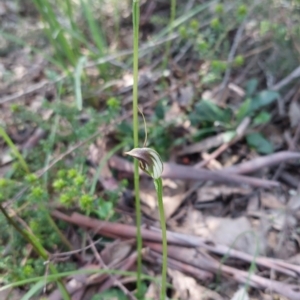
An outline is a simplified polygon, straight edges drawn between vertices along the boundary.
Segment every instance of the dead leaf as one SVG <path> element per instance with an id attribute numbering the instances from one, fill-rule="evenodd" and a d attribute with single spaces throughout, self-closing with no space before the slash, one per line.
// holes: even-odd
<path id="1" fill-rule="evenodd" d="M 181 110 L 178 103 L 176 102 L 172 102 L 171 106 L 165 113 L 165 118 L 164 118 L 166 122 L 170 122 L 175 121 L 173 122 L 178 122 L 178 117 L 181 113 Z"/>
<path id="2" fill-rule="evenodd" d="M 219 146 L 225 142 L 226 134 L 227 133 L 221 133 L 217 135 L 214 135 L 216 136 L 206 138 L 199 142 L 185 147 L 179 152 L 178 151 L 178 155 L 184 155 L 188 154 L 197 153 L 204 151 L 207 151 L 211 149 Z"/>
<path id="3" fill-rule="evenodd" d="M 218 198 L 222 198 L 222 199 L 226 198 L 230 196 L 239 195 L 247 195 L 250 191 L 250 189 L 245 188 L 233 187 L 225 185 L 221 185 L 215 186 L 204 186 L 197 190 L 197 202 L 204 202 L 217 200 Z"/>
<path id="4" fill-rule="evenodd" d="M 209 170 L 221 170 L 223 168 L 220 162 L 219 162 L 215 159 L 210 159 L 211 155 L 205 152 L 203 152 L 202 155 L 203 160 L 206 161 L 204 160 L 209 160 L 209 161 L 206 166 Z"/>
<path id="5" fill-rule="evenodd" d="M 182 107 L 186 108 L 190 106 L 191 106 L 193 99 L 194 95 L 194 91 L 192 85 L 188 85 L 184 87 L 180 87 L 178 91 L 177 98 L 178 103 L 180 107 Z"/>
<path id="6" fill-rule="evenodd" d="M 291 228 L 295 228 L 297 224 L 297 221 L 295 217 L 289 213 L 283 210 L 274 210 L 270 211 L 268 216 L 270 220 L 272 223 L 273 228 L 279 231 L 281 231 L 286 227 Z"/>
<path id="7" fill-rule="evenodd" d="M 234 83 L 229 83 L 228 86 L 229 89 L 237 94 L 238 96 L 242 98 L 245 97 L 246 93 L 244 89 L 243 89 L 239 86 Z"/>
<path id="8" fill-rule="evenodd" d="M 256 192 L 255 194 L 251 195 L 248 201 L 247 207 L 247 211 L 248 213 L 255 212 L 259 210 L 260 203 L 259 198 Z"/>
<path id="9" fill-rule="evenodd" d="M 299 210 L 300 206 L 300 194 L 296 194 L 292 196 L 291 197 L 288 202 L 288 205 L 287 206 L 290 210 L 295 212 L 295 211 Z"/>
<path id="10" fill-rule="evenodd" d="M 90 170 L 93 175 L 93 177 L 96 173 L 99 166 L 101 167 L 98 181 L 99 180 L 104 188 L 104 189 L 109 190 L 115 190 L 119 187 L 117 182 L 112 175 L 111 171 L 108 165 L 108 161 L 104 161 L 107 159 L 107 151 L 106 147 L 107 141 L 102 139 L 98 139 L 95 143 L 90 145 L 89 150 L 88 159 L 97 167 Z"/>
<path id="11" fill-rule="evenodd" d="M 197 234 L 201 235 L 202 231 L 201 231 L 204 226 L 205 228 L 204 219 L 202 212 L 193 208 L 189 208 L 187 214 L 186 218 L 183 224 L 175 229 L 178 232 L 189 234 L 193 234 L 197 235 Z"/>
<path id="12" fill-rule="evenodd" d="M 132 245 L 125 241 L 123 242 L 117 241 L 114 242 L 106 245 L 106 247 L 101 251 L 101 255 L 103 260 L 106 265 L 113 265 L 119 262 L 128 256 L 132 249 Z"/>
<path id="13" fill-rule="evenodd" d="M 204 287 L 197 283 L 195 279 L 184 274 L 176 270 L 168 269 L 168 273 L 169 275 L 172 279 L 172 284 L 176 292 L 177 299 L 186 300 L 222 300 L 223 298 L 217 293 Z"/>
<path id="14" fill-rule="evenodd" d="M 2 151 L 1 152 L 0 164 L 1 166 L 7 164 L 11 163 L 14 159 L 12 155 L 11 154 L 11 150 L 7 148 L 8 149 L 6 149 Z"/>
<path id="15" fill-rule="evenodd" d="M 235 293 L 231 299 L 232 300 L 250 300 L 248 293 L 245 287 L 241 287 L 240 289 L 239 287 L 239 290 L 235 292 Z"/>
<path id="16" fill-rule="evenodd" d="M 216 243 L 226 245 L 235 249 L 254 255 L 259 248 L 259 253 L 263 253 L 265 247 L 264 238 L 261 233 L 253 230 L 249 221 L 246 217 L 242 217 L 235 219 L 224 218 L 210 217 L 205 218 L 206 229 L 202 228 L 202 236 L 203 236 L 212 240 Z"/>
<path id="17" fill-rule="evenodd" d="M 290 104 L 289 109 L 289 113 L 288 111 L 290 122 L 291 127 L 294 127 L 299 124 L 300 120 L 300 106 L 297 101 L 292 101 Z"/>
<path id="18" fill-rule="evenodd" d="M 7 12 L 7 9 L 4 3 L 0 3 L 0 16 L 4 16 Z"/>
<path id="19" fill-rule="evenodd" d="M 277 209 L 283 208 L 286 206 L 272 193 L 266 192 L 262 192 L 260 198 L 262 206 L 266 208 Z"/>
<path id="20" fill-rule="evenodd" d="M 164 208 L 166 219 L 169 219 L 178 208 L 181 204 L 184 198 L 183 196 L 185 192 L 185 184 L 183 181 L 179 180 L 163 179 L 163 198 Z M 147 178 L 143 178 L 145 179 L 141 179 L 140 188 L 140 194 L 141 200 L 144 205 L 142 208 L 143 212 L 148 215 L 155 219 L 159 220 L 158 206 L 157 199 L 157 195 L 152 181 Z"/>
<path id="21" fill-rule="evenodd" d="M 300 253 L 297 254 L 287 259 L 287 263 L 288 262 L 292 264 L 298 265 L 299 267 L 300 263 Z"/>
<path id="22" fill-rule="evenodd" d="M 260 228 L 252 228 L 251 224 L 245 216 L 235 219 L 216 217 L 209 216 L 205 217 L 199 210 L 191 209 L 187 214 L 186 220 L 180 227 L 176 228 L 176 231 L 183 233 L 200 236 L 218 244 L 222 244 L 252 255 L 258 250 L 260 254 L 265 253 L 266 243 L 264 233 L 265 231 Z"/>
<path id="23" fill-rule="evenodd" d="M 202 99 L 208 100 L 218 105 L 225 106 L 230 93 L 228 86 L 222 89 L 221 94 L 220 93 L 220 86 L 216 86 L 211 90 L 207 90 L 202 93 Z"/>
<path id="24" fill-rule="evenodd" d="M 156 283 L 152 282 L 151 282 L 144 297 L 145 299 L 152 300 L 159 300 L 160 298 L 160 292 L 159 287 Z"/>

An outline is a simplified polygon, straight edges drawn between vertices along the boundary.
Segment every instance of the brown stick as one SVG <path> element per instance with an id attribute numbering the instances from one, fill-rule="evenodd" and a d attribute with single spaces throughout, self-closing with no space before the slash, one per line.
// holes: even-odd
<path id="1" fill-rule="evenodd" d="M 168 257 L 168 266 L 175 269 L 179 270 L 187 274 L 191 274 L 192 275 L 199 280 L 206 282 L 210 282 L 213 278 L 213 276 L 212 272 L 207 271 L 202 269 L 203 268 L 197 268 L 188 264 L 183 263 L 179 260 L 171 259 L 173 258 Z M 157 256 L 157 252 L 150 250 L 149 253 L 152 257 L 153 255 L 156 260 L 158 259 L 160 264 L 162 263 L 162 255 L 158 254 Z M 147 258 L 147 255 L 144 256 Z"/>
<path id="2" fill-rule="evenodd" d="M 240 270 L 224 265 L 220 265 L 219 262 L 210 257 L 205 257 L 197 253 L 193 253 L 189 250 L 180 247 L 168 246 L 168 257 L 173 258 L 174 261 L 181 262 L 185 263 L 187 265 L 191 265 L 194 267 L 203 269 L 209 271 L 213 272 L 216 274 L 221 273 L 224 277 L 229 277 L 240 283 L 249 285 L 252 287 L 260 289 L 267 289 L 273 291 L 286 297 L 291 300 L 300 300 L 300 295 L 299 286 L 295 285 L 291 285 L 280 282 L 262 277 L 245 271 Z M 149 248 L 156 252 L 160 254 L 159 258 L 162 252 L 162 248 L 161 244 L 157 243 L 146 243 Z"/>
<path id="3" fill-rule="evenodd" d="M 189 263 L 184 260 L 192 259 L 190 264 L 203 270 L 216 273 L 220 268 L 219 262 L 211 258 L 207 259 L 207 257 L 196 260 L 193 255 L 187 255 L 182 253 L 183 249 L 171 245 L 178 245 L 188 247 L 201 247 L 215 253 L 222 252 L 222 255 L 226 254 L 232 257 L 245 258 L 247 262 L 251 262 L 255 259 L 256 264 L 262 267 L 273 269 L 282 273 L 298 277 L 300 273 L 300 267 L 296 266 L 277 260 L 273 260 L 266 258 L 259 257 L 255 258 L 252 256 L 236 250 L 231 249 L 227 246 L 215 245 L 208 241 L 200 237 L 185 235 L 177 233 L 168 232 L 167 236 L 169 245 L 168 248 L 168 255 L 175 260 L 183 261 Z M 284 284 L 284 283 L 271 280 L 252 274 L 249 278 L 249 273 L 224 265 L 221 268 L 222 275 L 230 277 L 236 281 L 244 284 L 248 282 L 250 286 L 261 289 L 270 289 L 292 300 L 300 300 L 300 292 L 298 286 Z M 97 230 L 99 234 L 106 236 L 114 235 L 123 238 L 131 238 L 136 236 L 136 228 L 130 225 L 106 222 L 97 220 L 75 213 L 70 216 L 65 215 L 54 210 L 53 216 L 58 217 L 63 220 L 85 227 Z M 152 249 L 161 250 L 161 235 L 159 230 L 153 231 L 143 228 L 142 233 L 144 244 L 151 245 Z"/>
<path id="4" fill-rule="evenodd" d="M 217 182 L 226 183 L 233 184 L 231 183 L 240 184 L 248 184 L 252 186 L 265 188 L 278 187 L 279 183 L 275 181 L 244 176 L 233 173 L 235 172 L 226 173 L 222 171 L 216 172 L 203 169 L 196 169 L 192 167 L 180 165 L 172 163 L 164 163 L 164 170 L 162 176 L 164 178 L 188 180 L 212 181 Z M 124 159 L 117 156 L 113 156 L 110 160 L 109 163 L 112 168 L 122 171 L 133 173 L 133 165 L 128 161 Z M 143 176 L 148 176 L 143 172 L 139 173 Z"/>
<path id="5" fill-rule="evenodd" d="M 263 168 L 272 166 L 277 165 L 282 162 L 284 162 L 290 160 L 300 159 L 300 152 L 282 151 L 282 152 L 278 152 L 270 155 L 256 158 L 247 162 L 246 162 L 233 166 L 223 169 L 222 172 L 225 172 L 237 174 L 248 174 L 253 173 Z"/>
<path id="6" fill-rule="evenodd" d="M 237 129 L 236 131 L 237 135 L 231 141 L 223 143 L 223 144 L 212 153 L 210 154 L 209 158 L 205 159 L 194 166 L 196 168 L 202 168 L 206 166 L 212 159 L 215 159 L 230 147 L 241 139 L 244 135 L 251 121 L 249 117 L 246 117 L 240 124 Z"/>
<path id="7" fill-rule="evenodd" d="M 99 289 L 99 292 L 103 291 L 114 285 L 116 285 L 123 291 L 125 295 L 127 295 L 129 299 L 133 300 L 137 300 L 135 296 L 119 281 L 118 276 L 109 275 L 109 279 L 106 280 Z M 109 269 L 108 267 L 103 260 L 101 256 L 97 250 L 90 235 L 88 235 L 89 242 L 92 247 L 91 247 L 95 257 L 99 264 L 99 266 L 104 268 L 105 269 Z"/>
<path id="8" fill-rule="evenodd" d="M 76 225 L 92 229 L 97 233 L 107 237 L 117 237 L 125 239 L 136 238 L 136 227 L 125 224 L 113 223 L 102 221 L 87 217 L 78 213 L 74 213 L 70 216 L 64 214 L 58 211 L 53 211 L 52 215 L 57 218 Z M 236 250 L 224 245 L 215 244 L 211 241 L 201 237 L 167 231 L 168 244 L 189 247 L 201 247 L 212 253 L 220 255 L 228 255 L 233 258 L 239 259 L 248 263 L 251 263 L 254 259 L 252 255 Z M 271 269 L 295 278 L 298 278 L 300 274 L 300 266 L 293 265 L 280 260 L 277 260 L 264 257 L 255 257 L 256 264 L 264 268 Z M 150 230 L 145 228 L 141 228 L 142 237 L 144 241 L 161 243 L 161 231 L 156 228 L 150 227 Z"/>

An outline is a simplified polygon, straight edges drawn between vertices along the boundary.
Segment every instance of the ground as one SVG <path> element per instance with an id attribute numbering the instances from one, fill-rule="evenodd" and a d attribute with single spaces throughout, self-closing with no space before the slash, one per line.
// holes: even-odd
<path id="1" fill-rule="evenodd" d="M 158 1 L 140 1 L 138 102 L 139 108 L 139 147 L 151 147 L 159 153 L 163 162 L 163 201 L 168 233 L 168 286 L 167 295 L 169 299 L 292 299 L 300 299 L 299 283 L 300 269 L 299 251 L 300 205 L 299 141 L 300 137 L 299 66 L 300 37 L 298 15 L 299 1 L 267 1 L 263 4 L 246 1 L 202 1 Z M 0 244 L 0 299 L 160 299 L 162 247 L 157 195 L 151 178 L 140 169 L 139 190 L 142 214 L 142 282 L 140 295 L 137 290 L 136 216 L 133 159 L 124 154 L 133 148 L 133 32 L 131 2 L 103 1 L 98 3 L 86 0 L 57 3 L 53 0 L 23 0 L 0 2 L 0 211 L 1 235 Z"/>

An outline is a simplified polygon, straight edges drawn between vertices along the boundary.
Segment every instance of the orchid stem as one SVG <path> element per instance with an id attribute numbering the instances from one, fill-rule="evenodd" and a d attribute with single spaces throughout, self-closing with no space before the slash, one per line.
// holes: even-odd
<path id="1" fill-rule="evenodd" d="M 138 82 L 138 58 L 139 36 L 139 19 L 140 13 L 139 0 L 133 0 L 133 30 L 134 34 L 133 45 L 133 80 L 134 78 L 133 87 L 133 131 L 134 147 L 137 148 L 138 146 Z M 142 268 L 142 247 L 141 224 L 141 209 L 139 193 L 139 164 L 136 159 L 134 162 L 134 179 L 135 201 L 136 220 L 136 224 L 137 232 L 136 230 L 137 248 L 137 295 L 140 299 L 142 292 L 141 278 Z"/>
<path id="2" fill-rule="evenodd" d="M 164 300 L 166 296 L 166 287 L 167 267 L 167 243 L 166 224 L 164 211 L 163 200 L 163 193 L 162 180 L 160 177 L 156 179 L 154 179 L 154 182 L 157 194 L 158 200 L 159 211 L 161 228 L 162 232 L 162 240 L 163 252 L 162 257 L 163 255 L 162 262 L 162 271 L 161 292 L 160 300 Z"/>

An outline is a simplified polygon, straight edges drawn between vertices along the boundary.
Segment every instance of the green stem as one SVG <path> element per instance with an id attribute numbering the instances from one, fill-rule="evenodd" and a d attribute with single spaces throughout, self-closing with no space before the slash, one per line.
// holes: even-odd
<path id="1" fill-rule="evenodd" d="M 133 30 L 134 34 L 133 47 L 133 77 L 134 81 L 133 86 L 133 131 L 134 147 L 137 148 L 138 146 L 138 58 L 139 36 L 139 18 L 140 14 L 139 7 L 139 0 L 133 0 Z M 135 201 L 136 220 L 137 236 L 137 295 L 140 299 L 142 292 L 141 280 L 142 266 L 142 248 L 141 225 L 141 210 L 139 192 L 139 164 L 137 160 L 134 160 L 134 179 Z"/>
<path id="2" fill-rule="evenodd" d="M 175 19 L 176 13 L 176 0 L 171 0 L 170 15 L 169 27 L 171 28 L 169 35 L 171 35 L 174 30 L 172 27 L 173 24 Z M 165 57 L 163 65 L 164 68 L 166 68 L 168 63 L 169 56 L 170 54 L 171 40 L 169 40 L 166 45 L 166 50 Z"/>
<path id="3" fill-rule="evenodd" d="M 163 200 L 163 193 L 162 180 L 163 179 L 159 178 L 158 179 L 154 179 L 154 182 L 157 194 L 158 200 L 159 211 L 161 228 L 162 232 L 162 243 L 163 249 L 162 270 L 162 274 L 161 291 L 161 295 L 159 299 L 164 300 L 166 295 L 166 287 L 167 267 L 167 243 L 166 224 L 164 211 Z"/>
<path id="4" fill-rule="evenodd" d="M 0 137 L 2 137 L 9 147 L 13 153 L 19 161 L 21 166 L 22 166 L 26 173 L 30 173 L 29 167 L 28 166 L 26 162 L 16 146 L 10 138 L 4 129 L 5 128 L 0 127 Z"/>
<path id="5" fill-rule="evenodd" d="M 38 254 L 40 256 L 46 261 L 48 260 L 48 256 L 47 252 L 35 236 L 28 231 L 21 228 L 19 226 L 9 215 L 6 211 L 2 205 L 0 205 L 0 211 L 2 212 L 9 224 L 11 224 L 19 234 L 21 234 L 26 241 L 32 245 L 34 249 Z M 69 299 L 71 300 L 70 296 L 67 290 L 63 284 L 59 279 L 57 283 L 61 292 L 64 297 L 64 299 Z M 57 271 L 51 262 L 49 262 L 49 267 L 51 271 L 54 275 L 58 273 Z"/>
<path id="6" fill-rule="evenodd" d="M 46 215 L 46 217 L 48 221 L 54 230 L 60 238 L 63 243 L 70 251 L 74 250 L 73 246 L 72 245 L 69 241 L 64 235 L 59 228 L 52 218 L 48 211 L 45 211 Z M 41 209 L 43 209 L 42 207 Z"/>

